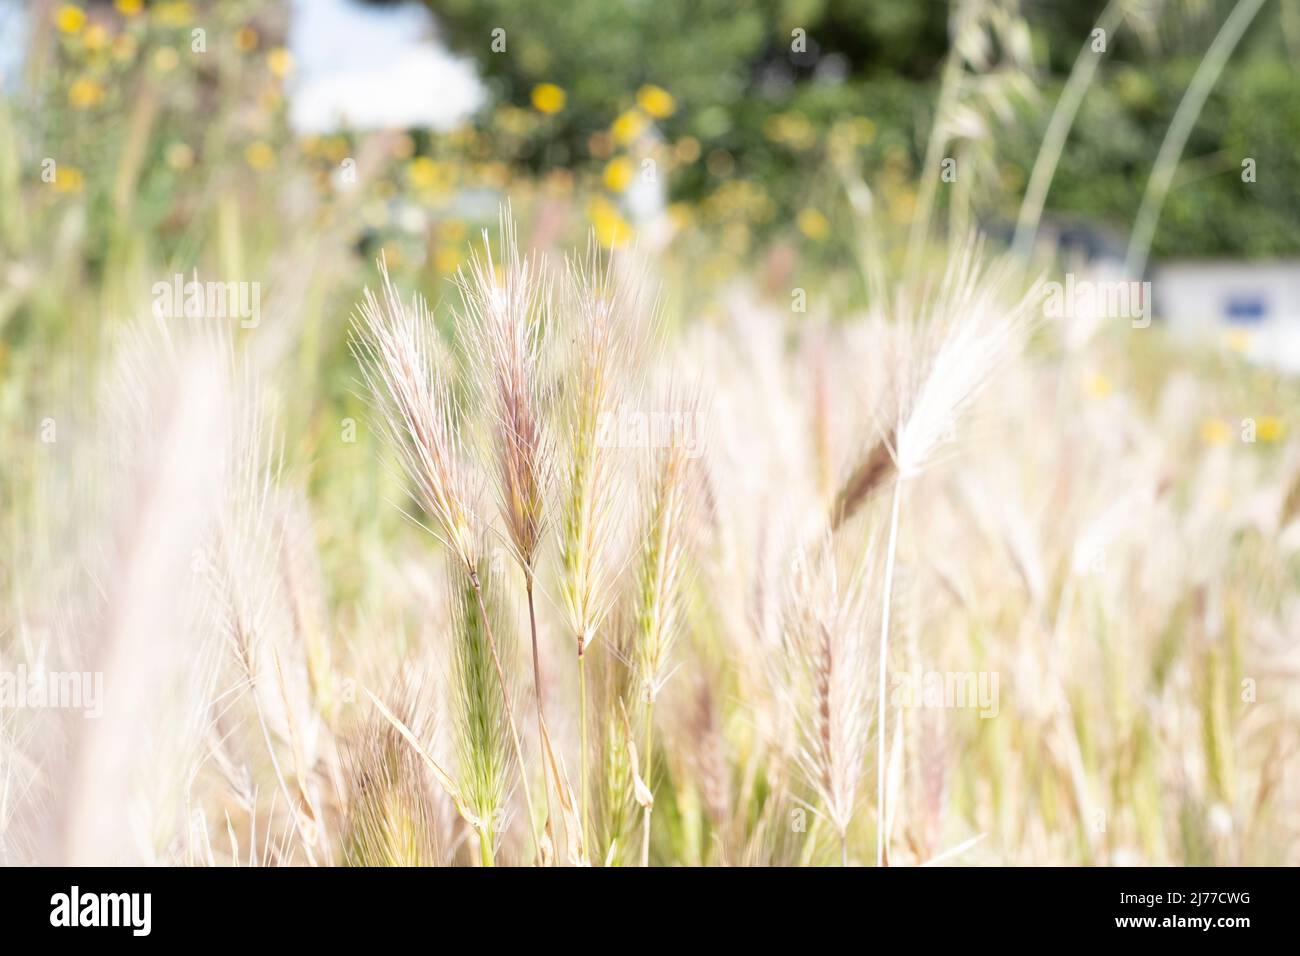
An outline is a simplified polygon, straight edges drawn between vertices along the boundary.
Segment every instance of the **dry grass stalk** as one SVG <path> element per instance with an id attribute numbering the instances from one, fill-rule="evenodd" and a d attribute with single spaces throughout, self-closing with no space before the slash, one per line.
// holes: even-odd
<path id="1" fill-rule="evenodd" d="M 440 865 L 444 860 L 438 843 L 437 820 L 433 794 L 427 788 L 420 758 L 405 741 L 400 730 L 382 717 L 366 726 L 359 740 L 346 747 L 343 760 L 346 797 L 342 852 L 344 865 L 418 867 Z M 432 708 L 418 681 L 406 681 L 393 697 L 402 721 L 414 734 L 425 735 L 424 718 Z"/>
<path id="2" fill-rule="evenodd" d="M 692 503 L 693 483 L 691 451 L 678 435 L 667 446 L 657 450 L 646 503 L 637 574 L 637 592 L 632 653 L 639 690 L 644 700 L 644 766 L 639 775 L 652 789 L 653 737 L 653 704 L 670 674 L 669 665 L 672 647 L 679 635 L 683 585 L 686 572 L 687 521 Z M 699 404 L 694 399 L 669 399 L 676 420 L 692 418 L 698 422 Z M 642 866 L 648 866 L 652 804 L 643 803 Z"/>
<path id="3" fill-rule="evenodd" d="M 588 699 L 586 657 L 609 610 L 617 568 L 614 550 L 621 520 L 619 475 L 609 443 L 602 435 L 616 409 L 619 396 L 629 392 L 628 371 L 627 340 L 627 326 L 639 319 L 639 285 L 620 277 L 613 256 L 602 261 L 593 240 L 583 261 L 567 263 L 565 311 L 570 318 L 574 353 L 572 377 L 561 398 L 559 422 L 565 439 L 559 450 L 557 520 L 560 602 L 575 643 L 579 675 L 580 742 L 579 793 L 584 843 L 591 845 L 590 817 Z"/>
<path id="4" fill-rule="evenodd" d="M 814 564 L 802 563 L 793 570 L 785 621 L 790 686 L 799 716 L 800 742 L 796 759 L 819 797 L 820 809 L 840 839 L 842 864 L 848 865 L 847 833 L 856 808 L 858 786 L 864 771 L 870 731 L 869 710 L 871 660 L 865 630 L 865 586 L 870 577 L 867 571 L 868 552 L 846 573 L 840 572 L 830 540 L 824 540 Z"/>
<path id="5" fill-rule="evenodd" d="M 535 846 L 540 849 L 522 745 L 509 702 L 509 686 L 483 596 L 479 567 L 481 548 L 478 516 L 474 506 L 473 486 L 462 455 L 452 395 L 435 357 L 432 321 L 422 300 L 416 297 L 409 308 L 403 304 L 382 264 L 382 299 L 367 290 L 351 345 L 366 383 L 379 400 L 381 425 L 390 444 L 399 450 L 411 479 L 416 483 L 421 502 L 436 521 L 435 532 L 464 567 L 476 599 L 494 669 L 497 674 L 529 818 L 529 830 Z"/>
<path id="6" fill-rule="evenodd" d="M 550 297 L 544 276 L 534 262 L 520 256 L 515 228 L 507 208 L 501 215 L 502 261 L 498 270 L 485 235 L 484 254 L 458 275 L 462 304 L 460 315 L 478 391 L 493 420 L 494 463 L 500 510 L 510 548 L 524 575 L 529 618 L 538 740 L 546 737 L 534 594 L 535 570 L 545 514 L 544 492 L 550 479 L 553 458 L 545 430 L 540 368 L 546 311 Z M 546 827 L 550 828 L 550 788 L 544 774 L 543 786 L 547 809 Z"/>

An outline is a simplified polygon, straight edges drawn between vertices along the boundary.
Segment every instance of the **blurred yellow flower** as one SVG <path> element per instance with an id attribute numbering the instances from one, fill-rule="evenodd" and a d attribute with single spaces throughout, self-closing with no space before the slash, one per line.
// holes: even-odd
<path id="1" fill-rule="evenodd" d="M 292 55 L 288 50 L 282 47 L 278 47 L 267 53 L 267 66 L 276 77 L 284 78 L 294 69 L 294 63 Z"/>
<path id="2" fill-rule="evenodd" d="M 1282 419 L 1276 416 L 1261 416 L 1256 421 L 1256 437 L 1261 441 L 1268 443 L 1275 443 L 1281 440 L 1285 434 L 1285 424 Z"/>
<path id="3" fill-rule="evenodd" d="M 170 72 L 176 68 L 179 62 L 179 58 L 175 50 L 169 47 L 163 47 L 156 50 L 152 57 L 152 64 L 155 70 L 161 73 L 166 73 Z"/>
<path id="4" fill-rule="evenodd" d="M 1200 433 L 1202 440 L 1208 444 L 1220 445 L 1228 442 L 1232 436 L 1232 430 L 1226 421 L 1216 418 L 1208 418 L 1201 422 Z"/>
<path id="5" fill-rule="evenodd" d="M 258 40 L 258 36 L 256 31 L 252 26 L 244 25 L 237 30 L 234 36 L 234 44 L 237 50 L 241 52 L 249 52 L 256 48 Z"/>
<path id="6" fill-rule="evenodd" d="M 80 7 L 70 4 L 65 4 L 58 9 L 55 19 L 56 26 L 62 32 L 68 34 L 74 34 L 80 31 L 85 21 L 85 13 Z"/>
<path id="7" fill-rule="evenodd" d="M 246 162 L 254 169 L 263 170 L 271 168 L 275 161 L 275 153 L 271 146 L 260 140 L 251 143 L 247 146 L 244 153 Z"/>
<path id="8" fill-rule="evenodd" d="M 602 179 L 606 188 L 614 192 L 622 192 L 630 185 L 633 175 L 633 166 L 631 160 L 623 155 L 613 159 L 605 166 Z"/>
<path id="9" fill-rule="evenodd" d="M 80 192 L 84 184 L 84 176 L 78 168 L 66 165 L 61 165 L 56 168 L 55 177 L 52 184 L 57 192 L 64 193 L 71 193 Z"/>
<path id="10" fill-rule="evenodd" d="M 812 207 L 806 207 L 798 213 L 797 220 L 798 227 L 805 236 L 815 241 L 820 241 L 828 237 L 830 233 L 830 224 L 824 214 Z"/>
<path id="11" fill-rule="evenodd" d="M 128 17 L 137 15 L 143 10 L 143 4 L 142 0 L 116 0 L 115 6 L 119 13 Z"/>
<path id="12" fill-rule="evenodd" d="M 69 103 L 76 109 L 86 109 L 99 104 L 103 100 L 104 92 L 103 87 L 93 80 L 83 76 L 72 83 L 68 93 Z"/>
<path id="13" fill-rule="evenodd" d="M 412 187 L 419 190 L 440 193 L 450 190 L 454 183 L 454 179 L 451 167 L 447 163 L 436 161 L 426 156 L 420 156 L 412 160 L 407 167 L 407 178 Z"/>
<path id="14" fill-rule="evenodd" d="M 453 246 L 438 246 L 434 254 L 434 265 L 435 271 L 442 275 L 451 275 L 459 268 L 461 261 L 459 250 Z"/>
<path id="15" fill-rule="evenodd" d="M 604 197 L 597 197 L 590 201 L 587 210 L 597 241 L 607 248 L 612 248 L 623 245 L 631 238 L 633 231 L 631 227 L 623 218 L 614 204 Z"/>
<path id="16" fill-rule="evenodd" d="M 539 111 L 546 114 L 555 114 L 564 109 L 566 102 L 566 95 L 564 90 L 555 84 L 547 83 L 535 85 L 531 93 L 531 101 L 534 107 Z"/>
<path id="17" fill-rule="evenodd" d="M 110 39 L 108 31 L 102 26 L 98 24 L 92 24 L 84 31 L 82 41 L 86 49 L 90 51 L 100 51 L 108 46 Z"/>
<path id="18" fill-rule="evenodd" d="M 190 4 L 184 0 L 169 0 L 169 2 L 158 3 L 153 9 L 154 16 L 159 23 L 168 26 L 182 26 L 190 22 L 193 16 L 193 11 Z"/>
<path id="19" fill-rule="evenodd" d="M 676 109 L 675 97 L 657 85 L 648 84 L 642 86 L 637 93 L 636 99 L 639 107 L 652 117 L 662 119 L 672 115 Z"/>
<path id="20" fill-rule="evenodd" d="M 1112 383 L 1102 372 L 1092 371 L 1085 376 L 1083 384 L 1085 393 L 1089 398 L 1100 399 L 1109 396 L 1112 391 Z"/>
<path id="21" fill-rule="evenodd" d="M 168 166 L 177 170 L 184 170 L 193 167 L 195 155 L 193 150 L 188 144 L 181 142 L 174 142 L 169 145 L 165 152 L 165 159 Z"/>
<path id="22" fill-rule="evenodd" d="M 627 110 L 618 116 L 611 127 L 611 132 L 615 141 L 622 145 L 626 145 L 637 139 L 649 124 L 647 117 L 642 113 L 636 110 Z"/>

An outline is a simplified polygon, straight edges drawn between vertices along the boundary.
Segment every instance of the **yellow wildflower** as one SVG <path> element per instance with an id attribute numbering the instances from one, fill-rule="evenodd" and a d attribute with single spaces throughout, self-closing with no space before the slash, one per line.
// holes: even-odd
<path id="1" fill-rule="evenodd" d="M 1226 421 L 1216 418 L 1207 418 L 1201 424 L 1200 432 L 1202 440 L 1208 444 L 1222 445 L 1228 442 L 1232 436 L 1232 430 Z"/>
<path id="2" fill-rule="evenodd" d="M 269 52 L 266 59 L 268 67 L 274 76 L 283 79 L 293 70 L 294 64 L 292 55 L 286 48 L 278 47 Z"/>
<path id="3" fill-rule="evenodd" d="M 57 192 L 64 193 L 71 193 L 80 192 L 84 185 L 84 176 L 78 168 L 66 165 L 61 165 L 56 168 L 55 176 L 52 184 Z"/>
<path id="4" fill-rule="evenodd" d="M 253 168 L 259 170 L 265 170 L 271 168 L 275 161 L 275 154 L 271 146 L 260 140 L 251 143 L 247 146 L 244 153 L 246 162 Z"/>
<path id="5" fill-rule="evenodd" d="M 153 9 L 154 15 L 158 22 L 166 26 L 178 27 L 183 26 L 191 21 L 193 17 L 193 11 L 190 4 L 184 0 L 171 0 L 171 2 L 158 3 Z"/>
<path id="6" fill-rule="evenodd" d="M 611 248 L 623 245 L 631 238 L 633 230 L 623 218 L 613 203 L 602 197 L 597 197 L 588 204 L 588 216 L 592 224 L 597 241 L 607 248 Z"/>
<path id="7" fill-rule="evenodd" d="M 665 119 L 676 111 L 676 103 L 674 97 L 664 89 L 655 85 L 648 84 L 643 86 L 638 90 L 636 98 L 639 106 L 644 112 L 657 119 Z"/>
<path id="8" fill-rule="evenodd" d="M 1281 418 L 1272 415 L 1259 417 L 1256 422 L 1256 437 L 1261 441 L 1268 443 L 1275 443 L 1281 440 L 1285 433 L 1285 424 Z"/>
<path id="9" fill-rule="evenodd" d="M 797 221 L 798 228 L 805 236 L 815 241 L 821 241 L 828 237 L 830 232 L 830 224 L 824 214 L 813 208 L 807 207 L 798 212 Z"/>
<path id="10" fill-rule="evenodd" d="M 633 175 L 633 166 L 631 160 L 624 156 L 619 156 L 610 161 L 605 167 L 602 178 L 606 188 L 614 192 L 623 192 L 630 185 Z"/>
<path id="11" fill-rule="evenodd" d="M 423 155 L 412 160 L 407 167 L 408 182 L 416 189 L 438 193 L 448 191 L 453 184 L 451 169 L 447 163 L 439 162 Z"/>
<path id="12" fill-rule="evenodd" d="M 56 13 L 55 22 L 59 31 L 68 34 L 74 34 L 80 31 L 85 22 L 85 13 L 80 7 L 70 4 L 64 4 Z"/>
<path id="13" fill-rule="evenodd" d="M 103 87 L 95 81 L 86 77 L 81 77 L 72 83 L 69 89 L 68 97 L 71 105 L 78 109 L 86 109 L 99 104 L 103 100 L 104 92 Z"/>
<path id="14" fill-rule="evenodd" d="M 647 117 L 642 113 L 636 110 L 627 110 L 618 116 L 611 127 L 611 132 L 615 141 L 622 145 L 626 145 L 637 139 L 649 124 Z"/>
<path id="15" fill-rule="evenodd" d="M 105 49 L 109 43 L 110 35 L 104 27 L 98 24 L 93 24 L 85 29 L 82 41 L 87 50 L 95 52 Z"/>
<path id="16" fill-rule="evenodd" d="M 566 102 L 566 95 L 564 90 L 555 84 L 547 83 L 535 85 L 531 93 L 531 101 L 534 107 L 539 111 L 546 114 L 555 114 L 564 109 Z"/>
<path id="17" fill-rule="evenodd" d="M 458 248 L 451 246 L 438 246 L 434 254 L 434 270 L 441 275 L 451 275 L 458 269 L 461 263 L 461 258 Z"/>

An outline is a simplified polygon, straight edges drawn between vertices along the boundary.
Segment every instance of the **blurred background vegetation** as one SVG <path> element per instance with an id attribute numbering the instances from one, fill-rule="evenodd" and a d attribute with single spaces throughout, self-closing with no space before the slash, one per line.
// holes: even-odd
<path id="1" fill-rule="evenodd" d="M 403 283 L 439 303 L 470 242 L 508 196 L 538 249 L 571 248 L 590 230 L 605 247 L 636 242 L 654 257 L 668 318 L 709 318 L 738 280 L 787 309 L 792 286 L 818 289 L 811 311 L 834 315 L 863 304 L 866 291 L 859 268 L 864 222 L 896 266 L 919 208 L 927 149 L 946 70 L 955 92 L 944 127 L 944 152 L 962 162 L 961 186 L 935 196 L 938 221 L 1009 237 L 1030 170 L 1066 76 L 1106 5 L 1101 0 L 859 3 L 842 0 L 571 0 L 561 10 L 529 0 L 437 0 L 428 4 L 440 42 L 470 62 L 486 88 L 481 107 L 441 128 L 297 130 L 290 120 L 301 73 L 291 44 L 295 22 L 320 16 L 325 3 L 159 0 L 65 3 L 0 6 L 5 70 L 0 109 L 0 397 L 15 424 L 19 402 L 33 405 L 91 370 L 106 329 L 146 312 L 153 283 L 181 271 L 261 282 L 264 311 L 281 326 L 295 378 L 286 403 L 310 458 L 327 423 L 359 412 L 347 372 L 346 319 L 382 253 Z M 1266 3 L 1210 94 L 1185 151 L 1153 241 L 1155 256 L 1283 257 L 1299 252 L 1300 86 L 1294 80 L 1300 17 L 1295 3 Z M 1157 149 L 1194 69 L 1233 6 L 1228 0 L 1122 0 L 1126 13 L 1085 96 L 1046 201 L 1045 220 L 1123 235 L 1130 228 Z M 977 41 L 953 45 L 954 25 L 965 14 L 983 18 Z M 390 95 L 436 101 L 445 90 L 393 90 Z M 1257 183 L 1241 182 L 1241 157 L 1257 160 Z"/>
<path id="2" fill-rule="evenodd" d="M 518 144 L 517 162 L 532 170 L 590 165 L 608 158 L 610 120 L 639 110 L 633 92 L 650 83 L 670 91 L 677 107 L 671 116 L 655 117 L 669 142 L 681 144 L 671 196 L 695 206 L 717 198 L 721 180 L 753 183 L 763 196 L 750 217 L 764 234 L 796 222 L 806 205 L 829 213 L 834 200 L 818 193 L 808 174 L 831 164 L 839 150 L 860 165 L 868 182 L 883 176 L 916 178 L 933 118 L 938 79 L 949 45 L 949 2 L 863 3 L 850 0 L 718 0 L 611 3 L 595 0 L 566 3 L 563 16 L 528 0 L 444 0 L 432 4 L 457 48 L 477 59 L 500 101 L 525 108 L 538 84 L 554 84 L 565 92 L 564 110 Z M 1294 254 L 1300 246 L 1293 215 L 1300 204 L 1300 128 L 1300 85 L 1293 81 L 1300 41 L 1300 10 L 1280 2 L 1260 14 L 1203 112 L 1186 154 L 1191 161 L 1169 197 L 1154 251 L 1169 256 Z M 1048 201 L 1048 214 L 1088 217 L 1127 230 L 1153 159 L 1188 81 L 1232 4 L 1203 0 L 1131 4 L 1133 15 L 1109 40 L 1100 77 L 1088 94 Z M 1019 5 L 1035 67 L 1033 91 L 981 133 L 998 138 L 996 179 L 980 189 L 978 212 L 989 221 L 1012 219 L 1051 109 L 1078 50 L 1107 5 L 1103 0 L 1039 0 Z M 485 53 L 484 37 L 503 24 L 519 39 L 507 56 Z M 1269 173 L 1248 189 L 1237 174 L 1246 155 Z M 803 53 L 790 50 L 796 30 L 807 37 Z"/>

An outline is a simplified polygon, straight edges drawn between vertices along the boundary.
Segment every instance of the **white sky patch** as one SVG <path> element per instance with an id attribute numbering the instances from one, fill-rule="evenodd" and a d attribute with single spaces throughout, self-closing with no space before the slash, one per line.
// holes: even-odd
<path id="1" fill-rule="evenodd" d="M 26 9 L 16 0 L 0 0 L 0 90 L 11 92 L 17 87 L 17 82 L 24 62 L 27 31 L 27 22 Z"/>
<path id="2" fill-rule="evenodd" d="M 453 56 L 438 39 L 432 14 L 421 4 L 409 3 L 391 7 L 369 7 L 347 0 L 294 0 L 288 43 L 297 67 L 290 88 L 290 122 L 298 133 L 324 133 L 344 129 L 364 130 L 414 127 L 448 130 L 482 106 L 487 94 L 470 59 Z"/>

